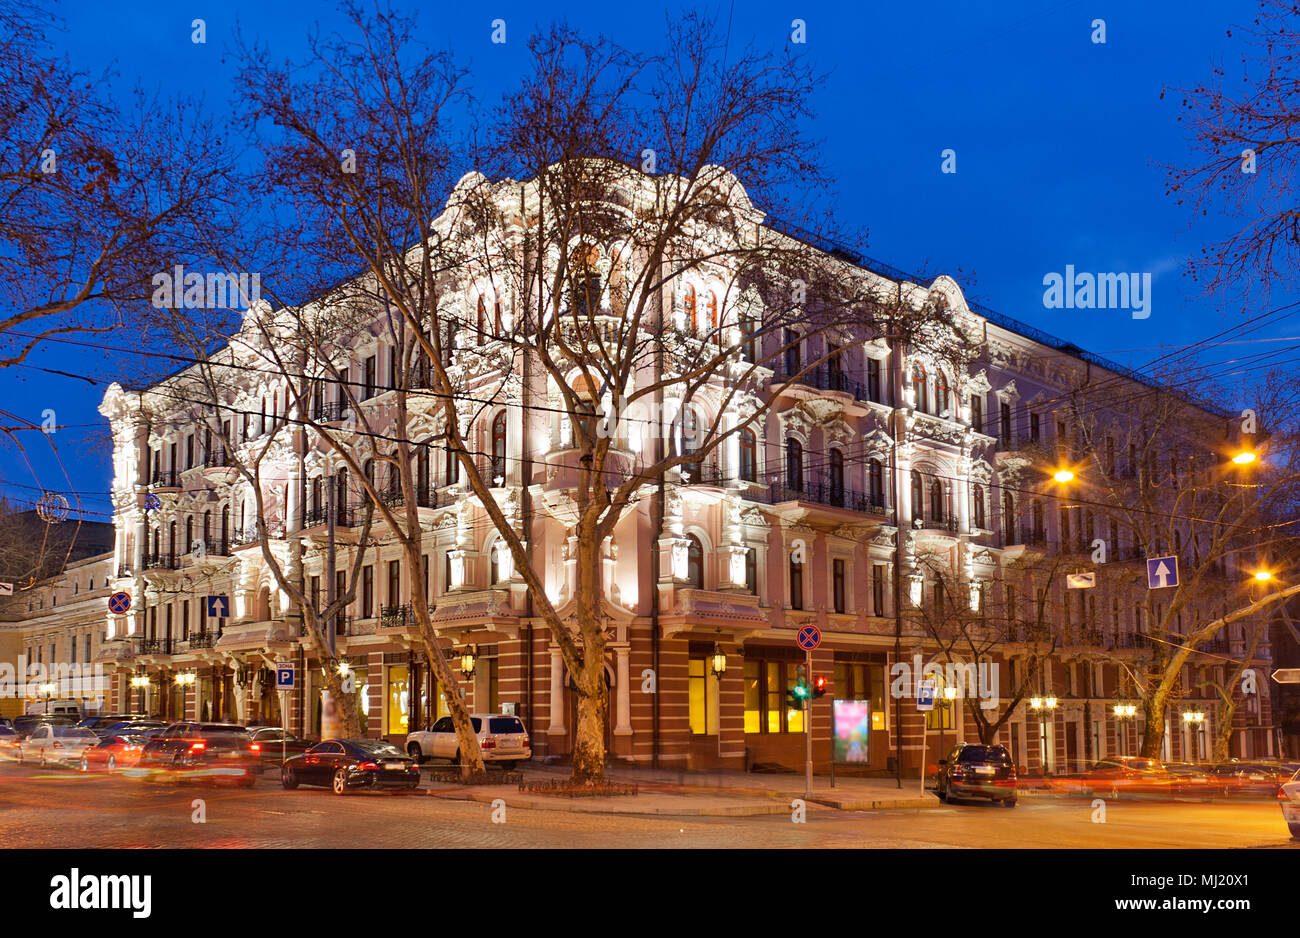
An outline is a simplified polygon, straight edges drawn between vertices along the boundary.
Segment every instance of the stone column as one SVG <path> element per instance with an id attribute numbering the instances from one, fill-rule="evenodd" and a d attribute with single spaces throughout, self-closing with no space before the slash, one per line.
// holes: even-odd
<path id="1" fill-rule="evenodd" d="M 614 652 L 616 661 L 615 725 L 613 732 L 615 736 L 630 737 L 633 733 L 630 721 L 630 683 L 629 660 L 630 644 L 624 641 L 609 644 L 609 648 Z"/>
<path id="2" fill-rule="evenodd" d="M 549 723 L 547 730 L 547 736 L 564 736 L 568 732 L 564 724 L 564 705 L 563 662 L 559 648 L 555 644 L 549 647 L 550 657 Z"/>

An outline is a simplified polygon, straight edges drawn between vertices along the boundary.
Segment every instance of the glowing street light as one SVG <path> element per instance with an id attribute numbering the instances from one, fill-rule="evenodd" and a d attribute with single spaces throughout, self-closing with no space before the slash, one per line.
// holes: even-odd
<path id="1" fill-rule="evenodd" d="M 1054 473 L 1053 477 L 1056 482 L 1064 484 L 1074 480 L 1076 474 L 1068 468 L 1063 468 L 1058 470 Z"/>
<path id="2" fill-rule="evenodd" d="M 1259 569 L 1254 575 L 1254 579 L 1259 582 L 1265 582 L 1269 581 L 1274 577 L 1270 571 L 1263 569 Z"/>
<path id="3" fill-rule="evenodd" d="M 1256 461 L 1257 457 L 1253 451 L 1247 450 L 1241 450 L 1232 456 L 1231 461 L 1235 464 L 1244 466 L 1252 463 Z"/>

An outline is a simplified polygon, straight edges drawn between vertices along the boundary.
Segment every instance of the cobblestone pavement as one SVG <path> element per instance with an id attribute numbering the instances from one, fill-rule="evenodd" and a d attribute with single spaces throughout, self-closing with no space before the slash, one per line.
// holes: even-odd
<path id="1" fill-rule="evenodd" d="M 809 804 L 806 823 L 792 823 L 789 814 L 754 817 L 714 818 L 594 814 L 512 808 L 507 795 L 504 823 L 493 823 L 493 805 L 431 796 L 429 791 L 401 794 L 360 792 L 340 798 L 323 789 L 282 790 L 272 773 L 250 790 L 102 776 L 1 764 L 0 769 L 0 842 L 8 847 L 96 848 L 109 847 L 342 848 L 476 847 L 697 848 L 886 847 L 1299 847 L 1290 838 L 1276 803 L 1111 805 L 1105 824 L 1092 823 L 1092 807 L 1084 802 L 1023 803 L 1013 810 L 979 804 L 917 811 L 844 812 Z M 201 806 L 206 822 L 194 822 Z"/>

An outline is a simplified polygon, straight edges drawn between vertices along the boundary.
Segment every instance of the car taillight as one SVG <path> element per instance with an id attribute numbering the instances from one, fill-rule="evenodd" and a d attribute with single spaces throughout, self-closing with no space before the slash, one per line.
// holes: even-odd
<path id="1" fill-rule="evenodd" d="M 56 739 L 53 743 L 53 748 L 58 748 L 60 749 L 64 747 L 61 741 Z"/>
<path id="2" fill-rule="evenodd" d="M 196 742 L 189 747 L 189 751 L 193 752 L 205 750 L 206 746 L 205 742 Z"/>
<path id="3" fill-rule="evenodd" d="M 362 770 L 378 770 L 379 766 L 376 762 L 368 761 L 360 764 L 358 768 Z"/>
<path id="4" fill-rule="evenodd" d="M 250 743 L 250 750 L 254 752 L 259 752 L 261 747 L 259 743 Z"/>
<path id="5" fill-rule="evenodd" d="M 491 738 L 484 738 L 481 742 L 481 748 L 486 749 L 496 748 L 496 741 Z"/>

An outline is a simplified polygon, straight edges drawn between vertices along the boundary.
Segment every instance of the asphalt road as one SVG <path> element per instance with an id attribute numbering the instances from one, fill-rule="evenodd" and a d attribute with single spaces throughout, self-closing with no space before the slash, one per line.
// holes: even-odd
<path id="1" fill-rule="evenodd" d="M 0 764 L 0 842 L 7 847 L 82 848 L 130 847 L 319 848 L 447 847 L 728 848 L 846 847 L 905 848 L 1007 847 L 1012 848 L 1129 848 L 1262 847 L 1296 849 L 1275 802 L 1199 804 L 1110 802 L 1100 824 L 1090 803 L 1023 799 L 1015 810 L 986 805 L 947 806 L 921 811 L 842 812 L 810 805 L 805 823 L 793 823 L 787 815 L 729 818 L 597 815 L 510 807 L 494 812 L 492 805 L 439 798 L 424 790 L 409 794 L 359 792 L 340 798 L 323 789 L 282 790 L 273 772 L 248 789 L 81 774 L 75 771 Z"/>

